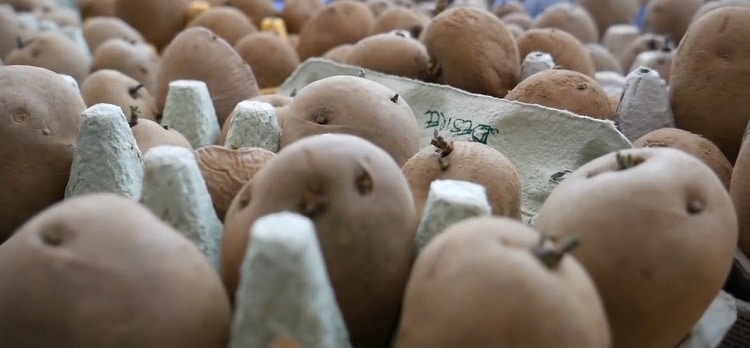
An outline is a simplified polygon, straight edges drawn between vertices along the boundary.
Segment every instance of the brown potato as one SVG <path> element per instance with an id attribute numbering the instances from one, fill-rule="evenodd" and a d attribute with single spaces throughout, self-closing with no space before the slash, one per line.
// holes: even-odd
<path id="1" fill-rule="evenodd" d="M 256 174 L 234 199 L 225 219 L 221 273 L 228 292 L 233 294 L 237 285 L 240 265 L 249 241 L 248 230 L 260 216 L 286 211 L 305 215 L 313 221 L 334 292 L 345 321 L 352 345 L 367 347 L 386 347 L 397 322 L 403 294 L 414 257 L 414 242 L 417 220 L 408 186 L 398 166 L 386 152 L 362 138 L 346 134 L 322 134 L 303 139 L 283 149 Z"/>
<path id="2" fill-rule="evenodd" d="M 84 21 L 92 17 L 115 17 L 115 0 L 78 0 L 78 6 L 81 16 Z"/>
<path id="3" fill-rule="evenodd" d="M 120 106 L 125 116 L 129 118 L 132 116 L 132 107 L 137 108 L 140 117 L 145 119 L 156 120 L 159 113 L 153 96 L 145 89 L 143 84 L 118 71 L 109 69 L 103 69 L 92 73 L 80 86 L 81 94 L 86 105 L 88 107 L 101 103 L 106 103 Z"/>
<path id="4" fill-rule="evenodd" d="M 115 15 L 125 21 L 140 32 L 146 40 L 160 50 L 164 48 L 184 27 L 187 21 L 187 13 L 191 0 L 160 0 L 156 1 L 148 0 L 115 0 Z"/>
<path id="5" fill-rule="evenodd" d="M 258 29 L 250 19 L 241 11 L 235 8 L 226 6 L 220 6 L 211 8 L 201 13 L 194 19 L 188 23 L 187 27 L 201 26 L 209 29 L 217 35 L 225 40 L 232 45 L 236 44 L 238 40 L 249 34 L 257 31 Z"/>
<path id="6" fill-rule="evenodd" d="M 682 151 L 670 148 L 635 148 L 602 156 L 584 165 L 570 174 L 550 194 L 533 223 L 534 229 L 553 238 L 580 237 L 581 245 L 571 253 L 581 262 L 593 279 L 604 302 L 612 332 L 614 347 L 675 347 L 690 332 L 722 288 L 731 267 L 737 242 L 737 218 L 728 193 L 712 170 L 697 158 Z"/>
<path id="7" fill-rule="evenodd" d="M 116 70 L 130 77 L 143 84 L 150 93 L 156 90 L 156 80 L 159 69 L 161 63 L 161 59 L 156 51 L 148 44 L 129 41 L 117 38 L 113 38 L 108 40 L 100 45 L 94 53 L 91 71 L 95 72 L 99 70 L 106 69 Z"/>
<path id="8" fill-rule="evenodd" d="M 0 121 L 0 141 L 4 144 L 0 148 L 0 183 L 0 224 L 0 243 L 6 240 L 19 226 L 38 212 L 63 199 L 70 172 L 71 164 L 81 122 L 81 115 L 86 107 L 77 89 L 58 75 L 49 70 L 36 67 L 20 66 L 0 66 Z M 4 344 L 10 344 L 7 340 Z"/>
<path id="9" fill-rule="evenodd" d="M 599 44 L 595 43 L 585 45 L 594 64 L 595 68 L 597 72 L 604 71 L 611 71 L 623 74 L 623 68 L 621 67 L 619 62 L 609 50 L 603 46 Z"/>
<path id="10" fill-rule="evenodd" d="M 704 4 L 704 0 L 650 0 L 646 8 L 644 24 L 644 31 L 668 36 L 673 41 L 679 43 L 686 31 L 693 17 L 700 7 Z"/>
<path id="11" fill-rule="evenodd" d="M 231 316 L 229 303 L 218 276 L 206 258 L 190 241 L 138 203 L 116 194 L 100 193 L 68 199 L 45 210 L 22 226 L 13 237 L 0 247 L 0 276 L 15 280 L 0 284 L 0 310 L 14 315 L 0 317 L 0 333 L 4 345 L 15 347 L 102 347 L 114 344 L 135 347 L 225 347 L 229 339 Z"/>
<path id="12" fill-rule="evenodd" d="M 157 76 L 154 94 L 160 111 L 164 109 L 169 85 L 171 81 L 182 79 L 200 80 L 206 83 L 210 92 L 220 126 L 240 101 L 259 95 L 260 91 L 252 70 L 229 44 L 208 29 L 201 27 L 192 27 L 181 32 L 163 52 L 161 66 Z"/>
<path id="13" fill-rule="evenodd" d="M 419 151 L 420 132 L 416 118 L 406 100 L 387 87 L 367 79 L 351 76 L 342 75 L 325 78 L 314 82 L 299 90 L 287 108 L 284 118 L 280 144 L 282 149 L 306 137 L 326 133 L 344 133 L 358 136 L 370 141 L 390 154 L 396 163 L 401 166 L 413 155 Z"/>
<path id="14" fill-rule="evenodd" d="M 518 26 L 524 30 L 529 30 L 533 25 L 533 20 L 528 14 L 524 13 L 511 13 L 500 18 L 507 26 L 512 24 Z"/>
<path id="15" fill-rule="evenodd" d="M 596 80 L 578 72 L 561 69 L 550 69 L 532 75 L 524 80 L 507 94 L 506 99 L 532 104 L 541 105 L 557 109 L 567 110 L 576 114 L 601 119 L 613 120 L 615 115 L 611 108 L 607 94 Z"/>
<path id="16" fill-rule="evenodd" d="M 332 61 L 340 63 L 344 63 L 348 54 L 350 53 L 354 45 L 350 44 L 342 44 L 331 49 L 324 54 L 322 58 L 328 59 Z"/>
<path id="17" fill-rule="evenodd" d="M 283 41 L 276 34 L 267 32 L 258 32 L 247 35 L 237 42 L 234 47 L 237 52 L 242 58 L 252 69 L 257 80 L 258 85 L 260 89 L 278 87 L 289 78 L 300 63 L 299 56 L 292 46 Z"/>
<path id="18" fill-rule="evenodd" d="M 100 45 L 109 39 L 118 38 L 130 42 L 145 43 L 143 36 L 134 28 L 121 19 L 114 17 L 90 17 L 83 24 L 82 32 L 91 52 L 95 52 Z"/>
<path id="19" fill-rule="evenodd" d="M 344 63 L 387 74 L 421 80 L 429 79 L 428 70 L 429 57 L 425 46 L 418 40 L 413 38 L 391 33 L 375 34 L 364 39 L 353 46 L 346 56 Z"/>
<path id="20" fill-rule="evenodd" d="M 403 165 L 402 170 L 408 181 L 413 197 L 418 217 L 422 217 L 431 183 L 436 180 L 460 180 L 474 183 L 484 187 L 493 215 L 510 217 L 520 220 L 522 216 L 521 210 L 522 200 L 521 182 L 515 165 L 500 152 L 493 148 L 478 142 L 460 141 L 447 142 L 438 134 L 433 141 L 438 150 L 431 148 L 424 148 L 412 157 Z"/>
<path id="21" fill-rule="evenodd" d="M 0 59 L 3 59 L 9 52 L 18 47 L 18 38 L 20 38 L 22 42 L 28 40 L 29 37 L 33 35 L 32 31 L 21 27 L 21 22 L 17 19 L 16 14 L 10 5 L 0 4 Z"/>
<path id="22" fill-rule="evenodd" d="M 66 35 L 61 32 L 53 31 L 43 31 L 34 35 L 19 47 L 11 51 L 5 58 L 5 64 L 10 65 L 29 65 L 48 69 L 58 73 L 69 75 L 75 79 L 78 84 L 82 83 L 89 73 L 89 67 L 91 63 L 88 52 Z"/>
<path id="23" fill-rule="evenodd" d="M 138 113 L 130 115 L 129 123 L 138 147 L 142 154 L 144 155 L 151 149 L 158 146 L 165 145 L 180 147 L 193 150 L 192 146 L 188 140 L 179 132 L 167 126 L 163 126 L 156 122 L 148 119 L 141 119 L 137 117 Z"/>
<path id="24" fill-rule="evenodd" d="M 232 6 L 243 12 L 256 26 L 260 26 L 264 18 L 277 16 L 275 6 L 272 0 L 226 0 L 223 4 L 228 6 Z"/>
<path id="25" fill-rule="evenodd" d="M 691 24 L 704 15 L 709 12 L 722 7 L 733 6 L 746 7 L 750 7 L 750 1 L 746 0 L 713 0 L 704 3 L 701 7 L 697 10 L 692 19 Z"/>
<path id="26" fill-rule="evenodd" d="M 556 28 L 565 31 L 569 33 L 584 43 L 595 43 L 599 41 L 600 36 L 597 25 L 593 18 L 584 7 L 573 3 L 566 3 L 562 2 L 546 7 L 543 12 L 534 18 L 532 28 Z"/>
<path id="27" fill-rule="evenodd" d="M 678 149 L 697 157 L 713 170 L 727 189 L 729 189 L 730 182 L 733 169 L 731 164 L 715 144 L 699 135 L 675 128 L 664 128 L 650 132 L 633 142 L 633 147 L 668 147 Z"/>
<path id="28" fill-rule="evenodd" d="M 424 29 L 430 22 L 430 18 L 424 14 L 416 10 L 397 6 L 392 6 L 387 9 L 379 16 L 377 18 L 369 34 L 371 36 L 377 34 L 385 33 L 400 29 L 409 31 L 415 38 L 419 37 Z"/>
<path id="29" fill-rule="evenodd" d="M 350 1 L 340 1 L 331 3 L 324 8 L 314 13 L 305 26 L 301 30 L 297 49 L 301 61 L 322 55 L 333 47 L 348 43 L 353 44 L 366 37 L 375 23 L 375 18 L 365 3 Z"/>
<path id="30" fill-rule="evenodd" d="M 628 74 L 636 59 L 641 53 L 649 51 L 662 51 L 660 50 L 671 51 L 673 48 L 673 42 L 663 35 L 651 34 L 643 34 L 628 44 L 620 54 L 618 58 L 620 65 L 624 69 L 628 69 L 624 73 Z"/>
<path id="31" fill-rule="evenodd" d="M 311 17 L 318 11 L 322 9 L 326 6 L 322 0 L 287 0 L 280 14 L 285 23 L 288 33 L 301 33 L 302 28 Z"/>
<path id="32" fill-rule="evenodd" d="M 531 29 L 525 32 L 523 36 L 518 40 L 519 55 L 520 59 L 524 58 L 530 53 L 536 51 L 544 52 L 550 54 L 557 65 L 564 69 L 576 71 L 593 78 L 596 71 L 595 66 L 584 44 L 570 34 L 562 30 L 551 28 L 543 28 L 539 29 Z"/>
<path id="33" fill-rule="evenodd" d="M 745 109 L 746 97 L 740 92 L 750 87 L 750 79 L 744 77 L 750 76 L 750 65 L 743 63 L 750 58 L 750 42 L 744 39 L 750 34 L 750 7 L 724 7 L 708 13 L 690 26 L 675 56 L 670 75 L 670 101 L 677 127 L 703 136 L 718 146 L 730 162 L 734 163 L 741 144 L 744 130 L 750 118 L 750 114 L 737 111 Z"/>
<path id="34" fill-rule="evenodd" d="M 420 347 L 442 348 L 463 347 L 538 347 L 599 348 L 611 346 L 609 329 L 602 302 L 591 279 L 579 262 L 565 251 L 556 251 L 554 243 L 545 242 L 546 248 L 540 247 L 540 234 L 517 220 L 495 217 L 468 218 L 453 224 L 432 240 L 420 254 L 414 266 L 407 288 L 395 348 Z"/>
<path id="35" fill-rule="evenodd" d="M 739 223 L 740 230 L 739 237 L 739 246 L 745 255 L 750 255 L 750 147 L 747 139 L 745 139 L 737 157 L 732 174 L 730 185 L 730 192 L 736 211 Z"/>
<path id="36" fill-rule="evenodd" d="M 618 24 L 624 24 L 633 23 L 636 18 L 639 8 L 639 4 L 637 0 L 577 0 L 576 2 L 587 9 L 597 23 L 599 33 L 605 33 L 610 26 Z"/>
<path id="37" fill-rule="evenodd" d="M 246 183 L 250 181 L 261 168 L 275 156 L 273 152 L 260 148 L 250 148 L 230 149 L 222 146 L 210 145 L 195 150 L 196 159 L 212 199 L 213 205 L 218 217 L 223 221 L 233 199 Z"/>
<path id="38" fill-rule="evenodd" d="M 514 13 L 526 13 L 524 5 L 517 1 L 513 0 L 511 1 L 505 1 L 501 2 L 501 5 L 495 7 L 491 10 L 499 19 L 509 14 Z"/>
<path id="39" fill-rule="evenodd" d="M 521 59 L 513 37 L 501 20 L 486 11 L 470 7 L 456 7 L 447 10 L 436 16 L 423 32 L 421 38 L 430 56 L 430 72 L 432 80 L 470 92 L 503 98 L 519 81 Z"/>

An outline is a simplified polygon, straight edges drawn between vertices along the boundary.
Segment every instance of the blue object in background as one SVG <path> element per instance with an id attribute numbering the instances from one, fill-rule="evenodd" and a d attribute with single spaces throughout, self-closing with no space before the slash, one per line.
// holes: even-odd
<path id="1" fill-rule="evenodd" d="M 646 5 L 642 5 L 640 8 L 634 24 L 642 31 L 643 31 L 645 25 Z"/>
<path id="2" fill-rule="evenodd" d="M 574 0 L 527 0 L 523 2 L 527 13 L 533 18 L 535 17 L 544 11 L 544 9 L 555 4 L 560 3 L 572 3 Z"/>

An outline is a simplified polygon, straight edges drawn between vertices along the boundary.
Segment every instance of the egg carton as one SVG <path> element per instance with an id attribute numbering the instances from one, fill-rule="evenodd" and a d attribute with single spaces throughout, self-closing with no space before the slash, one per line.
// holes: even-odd
<path id="1" fill-rule="evenodd" d="M 750 260 L 742 251 L 738 249 L 735 255 L 735 261 L 732 273 L 728 282 L 728 290 L 735 295 L 735 299 L 737 314 L 737 318 L 734 324 L 724 338 L 719 346 L 721 348 L 746 348 L 750 347 L 750 302 L 743 300 L 750 298 Z"/>
<path id="2" fill-rule="evenodd" d="M 737 299 L 736 299 L 737 319 L 730 330 L 724 338 L 718 348 L 746 348 L 750 347 L 750 303 Z"/>

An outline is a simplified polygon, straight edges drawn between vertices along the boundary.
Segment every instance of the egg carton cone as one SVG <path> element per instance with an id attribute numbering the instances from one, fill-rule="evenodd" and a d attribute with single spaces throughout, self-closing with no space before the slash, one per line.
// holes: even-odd
<path id="1" fill-rule="evenodd" d="M 350 344 L 346 327 L 331 285 L 312 220 L 289 211 L 263 216 L 255 222 L 249 231 L 251 240 L 241 267 L 240 284 L 236 293 L 236 305 L 229 348 L 308 347 L 324 347 L 349 348 Z"/>
<path id="2" fill-rule="evenodd" d="M 417 231 L 416 238 L 417 251 L 421 251 L 432 239 L 452 224 L 468 218 L 482 216 L 490 216 L 491 210 L 484 186 L 464 181 L 454 180 L 435 180 L 430 185 L 423 216 Z"/>
<path id="3" fill-rule="evenodd" d="M 230 126 L 224 146 L 231 149 L 237 149 L 245 147 L 251 147 L 262 148 L 272 152 L 278 152 L 280 144 L 281 129 L 274 108 L 271 104 L 257 101 L 241 101 L 235 108 L 232 113 Z"/>
<path id="4" fill-rule="evenodd" d="M 176 80 L 169 83 L 167 95 L 161 124 L 177 130 L 189 141 L 192 147 L 196 149 L 204 146 L 216 144 L 221 132 L 215 109 L 206 83 L 198 80 Z"/>
<path id="5" fill-rule="evenodd" d="M 743 348 L 750 347 L 750 303 L 745 300 L 750 299 L 750 260 L 739 247 L 736 251 L 733 267 L 726 286 L 727 290 L 735 296 L 737 314 L 737 318 L 734 324 L 727 333 L 718 347 L 723 348 Z"/>
<path id="6" fill-rule="evenodd" d="M 634 141 L 652 131 L 663 128 L 675 128 L 675 122 L 669 101 L 669 97 L 666 85 L 659 75 L 657 71 L 644 66 L 640 66 L 628 75 L 624 92 L 616 112 L 616 121 L 620 130 L 629 140 Z"/>
<path id="7" fill-rule="evenodd" d="M 217 270 L 219 263 L 219 252 L 223 227 L 213 207 L 212 200 L 193 151 L 181 147 L 161 145 L 150 149 L 145 156 L 145 171 L 140 202 L 147 207 L 157 216 L 170 225 L 194 243 L 208 259 Z"/>
<path id="8" fill-rule="evenodd" d="M 555 68 L 555 63 L 553 58 L 550 54 L 538 51 L 534 51 L 529 53 L 524 59 L 521 65 L 520 80 L 524 80 L 536 73 Z"/>
<path id="9" fill-rule="evenodd" d="M 689 335 L 677 348 L 713 348 L 718 347 L 727 333 L 733 326 L 737 319 L 737 301 L 733 296 L 721 290 L 718 295 L 711 304 Z"/>

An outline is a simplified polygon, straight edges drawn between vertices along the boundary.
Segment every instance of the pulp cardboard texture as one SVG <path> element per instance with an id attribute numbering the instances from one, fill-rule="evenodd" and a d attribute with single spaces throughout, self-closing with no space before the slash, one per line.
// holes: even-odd
<path id="1" fill-rule="evenodd" d="M 448 139 L 482 142 L 500 151 L 515 164 L 520 174 L 524 192 L 522 212 L 524 221 L 530 224 L 550 193 L 565 176 L 587 162 L 608 153 L 633 147 L 627 138 L 616 129 L 613 122 L 581 116 L 565 111 L 500 99 L 466 92 L 447 86 L 427 83 L 379 73 L 318 58 L 305 60 L 279 88 L 278 94 L 290 96 L 310 83 L 328 77 L 339 75 L 359 76 L 384 85 L 392 89 L 409 103 L 421 129 L 421 148 L 429 147 L 435 130 Z"/>

